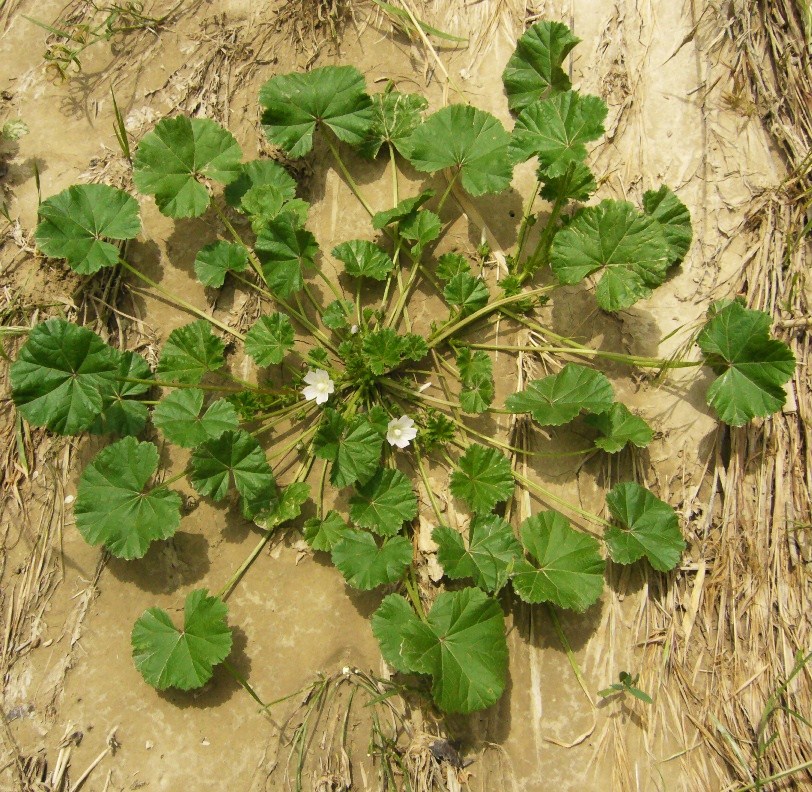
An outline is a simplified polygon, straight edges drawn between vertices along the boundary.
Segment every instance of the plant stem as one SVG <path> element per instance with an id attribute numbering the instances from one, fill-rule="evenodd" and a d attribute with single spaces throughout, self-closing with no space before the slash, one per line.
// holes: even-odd
<path id="1" fill-rule="evenodd" d="M 564 353 L 589 357 L 599 357 L 619 362 L 627 363 L 643 368 L 684 368 L 695 367 L 703 365 L 703 361 L 674 361 L 658 358 L 652 358 L 601 351 L 585 347 L 562 347 L 519 345 L 511 345 L 472 343 L 469 348 L 475 349 L 492 350 L 506 352 L 531 352 Z"/>
<path id="2" fill-rule="evenodd" d="M 172 303 L 195 315 L 240 340 L 244 340 L 244 335 L 235 330 L 206 312 L 202 311 L 181 298 L 177 297 L 131 265 L 122 258 L 119 258 L 119 264 L 129 272 L 134 275 L 162 295 Z"/>
<path id="3" fill-rule="evenodd" d="M 523 252 L 530 226 L 529 221 L 532 216 L 532 208 L 539 193 L 541 185 L 541 181 L 537 180 L 532 194 L 524 210 L 518 236 L 517 248 L 513 262 L 518 262 Z"/>
<path id="4" fill-rule="evenodd" d="M 422 456 L 418 448 L 415 446 L 414 451 L 416 463 L 427 493 L 431 506 L 439 525 L 444 521 L 438 504 L 423 463 Z"/>
<path id="5" fill-rule="evenodd" d="M 375 213 L 361 193 L 357 184 L 344 163 L 335 145 L 328 135 L 324 135 L 323 138 L 326 142 L 330 150 L 339 169 L 344 177 L 346 183 L 356 198 L 371 218 Z"/>
<path id="6" fill-rule="evenodd" d="M 529 277 L 541 266 L 546 263 L 549 257 L 549 250 L 556 232 L 558 219 L 563 208 L 567 204 L 566 190 L 564 189 L 557 196 L 546 224 L 541 234 L 534 252 L 529 256 L 521 267 L 519 272 L 520 280 L 524 281 Z M 569 164 L 565 179 L 565 185 L 569 180 L 574 170 L 574 164 Z"/>
<path id="7" fill-rule="evenodd" d="M 538 296 L 542 295 L 557 288 L 557 285 L 541 287 L 514 295 L 507 296 L 496 300 L 473 313 L 449 323 L 440 329 L 428 339 L 428 345 L 430 349 L 435 347 L 447 338 L 467 326 L 507 305 Z"/>
<path id="8" fill-rule="evenodd" d="M 458 167 L 449 181 L 446 189 L 438 202 L 436 213 L 439 215 L 457 180 L 461 171 Z"/>

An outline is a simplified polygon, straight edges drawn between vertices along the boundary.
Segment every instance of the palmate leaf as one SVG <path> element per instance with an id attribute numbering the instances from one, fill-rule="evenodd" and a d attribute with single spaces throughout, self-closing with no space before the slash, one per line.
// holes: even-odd
<path id="1" fill-rule="evenodd" d="M 103 448 L 84 470 L 80 478 L 74 510 L 78 529 L 87 542 L 93 545 L 103 544 L 115 556 L 127 559 L 143 557 L 152 541 L 172 537 L 179 524 L 182 501 L 179 494 L 162 486 L 146 489 L 147 484 L 157 470 L 159 457 L 157 446 L 128 437 Z"/>
<path id="2" fill-rule="evenodd" d="M 466 315 L 474 312 L 484 307 L 490 298 L 490 294 L 487 286 L 483 280 L 465 272 L 463 272 L 452 277 L 443 290 L 443 295 L 449 304 L 458 308 L 461 315 Z"/>
<path id="3" fill-rule="evenodd" d="M 104 267 L 115 265 L 119 258 L 119 248 L 105 239 L 126 240 L 137 236 L 141 228 L 138 205 L 134 198 L 125 192 L 104 184 L 73 185 L 62 192 L 43 201 L 39 208 L 40 221 L 35 232 L 35 238 L 40 251 L 49 257 L 65 259 L 73 270 L 82 275 L 92 274 Z"/>
<path id="4" fill-rule="evenodd" d="M 483 412 L 493 401 L 495 389 L 492 373 L 492 361 L 489 355 L 483 350 L 477 350 L 473 352 L 466 346 L 459 350 L 456 361 L 460 374 L 460 379 L 462 386 L 459 396 L 462 409 L 468 413 L 478 414 Z"/>
<path id="5" fill-rule="evenodd" d="M 240 165 L 238 177 L 226 186 L 224 193 L 226 201 L 235 208 L 239 208 L 246 193 L 253 188 L 267 186 L 273 186 L 284 201 L 294 200 L 296 192 L 296 181 L 278 162 L 267 159 L 249 161 Z"/>
<path id="6" fill-rule="evenodd" d="M 466 588 L 459 591 L 441 593 L 434 602 L 425 623 L 420 621 L 404 598 L 397 594 L 387 596 L 372 618 L 372 628 L 385 659 L 398 670 L 430 674 L 433 678 L 432 694 L 437 705 L 446 712 L 467 713 L 486 708 L 496 702 L 504 690 L 507 668 L 507 646 L 505 638 L 504 617 L 498 602 L 477 588 Z"/>
<path id="7" fill-rule="evenodd" d="M 558 231 L 551 247 L 551 266 L 560 283 L 575 284 L 595 271 L 604 270 L 596 291 L 596 298 L 600 307 L 608 311 L 622 310 L 651 294 L 651 288 L 659 285 L 664 281 L 667 268 L 671 262 L 671 248 L 658 221 L 649 215 L 639 213 L 629 202 L 606 200 L 596 206 L 582 209 L 570 224 Z"/>
<path id="8" fill-rule="evenodd" d="M 400 221 L 400 232 L 403 239 L 413 242 L 412 252 L 415 257 L 420 257 L 426 245 L 438 238 L 441 232 L 442 224 L 438 215 L 430 210 L 422 209 L 411 214 Z"/>
<path id="9" fill-rule="evenodd" d="M 373 243 L 365 240 L 353 240 L 339 244 L 332 251 L 332 255 L 343 263 L 346 273 L 354 277 L 366 277 L 381 281 L 385 280 L 394 267 L 394 263 L 387 253 Z"/>
<path id="10" fill-rule="evenodd" d="M 211 403 L 205 413 L 201 415 L 204 398 L 203 390 L 193 388 L 185 388 L 173 391 L 157 404 L 153 412 L 153 424 L 160 429 L 169 441 L 183 447 L 194 447 L 208 440 L 217 438 L 225 431 L 238 429 L 239 423 L 235 407 L 224 399 L 219 399 Z"/>
<path id="11" fill-rule="evenodd" d="M 408 478 L 400 470 L 381 468 L 365 483 L 357 487 L 357 491 L 350 499 L 349 517 L 359 526 L 370 529 L 384 536 L 391 536 L 399 532 L 404 522 L 413 520 L 417 514 L 417 499 Z"/>
<path id="12" fill-rule="evenodd" d="M 438 278 L 445 281 L 450 281 L 456 276 L 463 274 L 467 274 L 473 277 L 470 263 L 466 257 L 460 254 L 454 253 L 446 253 L 439 257 L 435 273 Z"/>
<path id="13" fill-rule="evenodd" d="M 372 224 L 374 229 L 379 230 L 390 224 L 400 221 L 411 216 L 436 193 L 433 189 L 428 189 L 415 196 L 401 200 L 393 209 L 378 212 L 373 215 Z"/>
<path id="14" fill-rule="evenodd" d="M 492 377 L 474 377 L 467 385 L 462 388 L 459 394 L 460 405 L 463 411 L 470 414 L 480 414 L 486 410 L 492 402 L 495 394 L 495 387 Z"/>
<path id="15" fill-rule="evenodd" d="M 347 326 L 354 306 L 353 302 L 349 300 L 342 300 L 336 299 L 327 305 L 322 315 L 322 321 L 325 326 L 334 330 Z"/>
<path id="16" fill-rule="evenodd" d="M 786 395 L 782 387 L 791 377 L 795 369 L 795 357 L 787 345 L 769 336 L 770 316 L 764 312 L 746 309 L 739 302 L 732 302 L 716 312 L 698 335 L 697 340 L 707 363 L 718 376 L 707 392 L 707 401 L 717 412 L 721 420 L 733 426 L 741 426 L 756 417 L 764 417 L 780 409 L 785 402 Z"/>
<path id="17" fill-rule="evenodd" d="M 303 534 L 306 541 L 313 550 L 330 552 L 335 545 L 345 536 L 349 528 L 341 516 L 335 510 L 330 510 L 323 519 L 311 518 L 304 522 Z"/>
<path id="18" fill-rule="evenodd" d="M 242 499 L 244 515 L 249 518 L 268 510 L 276 499 L 274 476 L 263 451 L 254 437 L 243 430 L 228 430 L 218 437 L 206 441 L 196 447 L 191 456 L 190 481 L 197 492 L 216 501 L 221 500 L 227 495 L 231 478 Z"/>
<path id="19" fill-rule="evenodd" d="M 556 374 L 530 382 L 525 390 L 508 396 L 505 407 L 513 413 L 531 413 L 535 421 L 542 426 L 559 426 L 572 420 L 583 410 L 595 413 L 600 413 L 610 408 L 613 402 L 614 395 L 611 383 L 601 372 L 576 364 L 567 364 Z"/>
<path id="20" fill-rule="evenodd" d="M 210 193 L 200 179 L 207 178 L 226 184 L 238 178 L 241 172 L 240 164 L 242 152 L 235 138 L 224 128 L 212 120 L 180 116 L 161 120 L 154 129 L 142 138 L 133 161 L 133 177 L 135 185 L 141 193 L 153 195 L 160 211 L 171 218 L 198 217 L 209 207 Z"/>
<path id="21" fill-rule="evenodd" d="M 383 434 L 373 417 L 362 415 L 356 416 L 348 423 L 333 409 L 329 408 L 324 410 L 324 415 L 314 438 L 313 444 L 314 452 L 318 457 L 332 461 L 331 482 L 335 486 L 349 486 L 357 481 L 364 482 L 368 481 L 378 469 L 386 426 L 384 421 Z"/>
<path id="22" fill-rule="evenodd" d="M 403 351 L 403 338 L 390 328 L 383 328 L 369 333 L 363 340 L 362 348 L 367 366 L 375 374 L 379 376 L 396 367 L 401 362 Z"/>
<path id="23" fill-rule="evenodd" d="M 391 89 L 372 96 L 372 121 L 364 140 L 359 147 L 359 151 L 362 155 L 371 159 L 377 156 L 382 145 L 386 143 L 391 144 L 396 150 L 400 150 L 403 141 L 407 139 L 422 120 L 422 113 L 428 106 L 427 100 L 419 94 L 403 94 Z"/>
<path id="24" fill-rule="evenodd" d="M 539 168 L 538 177 L 543 183 L 540 194 L 543 199 L 553 202 L 560 197 L 564 200 L 585 201 L 594 193 L 597 188 L 595 178 L 588 166 L 581 162 L 569 167 L 564 175 L 553 177 L 548 175 L 542 164 Z"/>
<path id="25" fill-rule="evenodd" d="M 643 204 L 645 212 L 660 223 L 670 248 L 670 265 L 684 259 L 690 247 L 692 239 L 692 230 L 690 214 L 688 209 L 667 186 L 663 186 L 657 191 L 647 191 L 643 197 Z"/>
<path id="26" fill-rule="evenodd" d="M 120 363 L 120 355 L 92 331 L 58 318 L 54 318 L 33 327 L 10 370 L 11 396 L 18 410 L 29 423 L 36 426 L 44 426 L 54 432 L 65 435 L 77 434 L 89 428 L 115 394 L 115 381 Z"/>
<path id="27" fill-rule="evenodd" d="M 604 435 L 596 439 L 595 446 L 609 453 L 615 453 L 621 450 L 629 443 L 641 448 L 646 447 L 651 441 L 653 437 L 653 431 L 644 419 L 630 412 L 624 404 L 616 402 L 606 411 L 599 414 L 586 416 L 585 422 L 599 431 Z"/>
<path id="28" fill-rule="evenodd" d="M 512 166 L 508 154 L 509 136 L 498 119 L 488 113 L 468 105 L 457 104 L 446 107 L 429 116 L 402 145 L 403 153 L 415 168 L 424 172 L 435 172 L 444 168 L 459 167 L 462 187 L 473 196 L 500 192 L 509 186 L 512 176 Z"/>
<path id="29" fill-rule="evenodd" d="M 615 485 L 605 498 L 612 516 L 622 525 L 607 528 L 604 537 L 611 557 L 616 563 L 631 564 L 645 556 L 655 570 L 666 572 L 676 567 L 686 544 L 682 538 L 676 513 L 671 506 L 655 497 L 650 491 L 632 481 Z"/>
<path id="30" fill-rule="evenodd" d="M 271 221 L 284 217 L 295 227 L 303 227 L 307 221 L 310 204 L 300 199 L 286 199 L 280 190 L 274 185 L 261 185 L 250 189 L 243 195 L 240 205 L 240 211 L 249 217 L 252 230 L 257 235 L 267 228 Z"/>
<path id="31" fill-rule="evenodd" d="M 211 678 L 214 666 L 225 660 L 231 651 L 232 637 L 226 622 L 227 607 L 217 596 L 209 596 L 207 588 L 189 592 L 185 601 L 183 630 L 178 630 L 164 609 L 153 607 L 144 612 L 134 625 L 131 637 L 133 657 L 136 666 L 147 683 L 160 690 L 172 687 L 184 690 L 199 688 Z"/>
<path id="32" fill-rule="evenodd" d="M 104 408 L 89 428 L 90 432 L 94 434 L 112 433 L 122 436 L 137 435 L 144 429 L 148 415 L 148 408 L 144 403 L 132 397 L 144 394 L 151 387 L 149 384 L 125 381 L 129 379 L 139 379 L 146 380 L 152 378 L 152 372 L 146 360 L 135 352 L 119 353 L 118 379 L 114 382 L 112 391 L 105 400 Z"/>
<path id="33" fill-rule="evenodd" d="M 589 95 L 582 95 L 575 91 L 568 91 L 530 105 L 519 115 L 512 134 L 511 155 L 515 162 L 522 162 L 538 155 L 541 173 L 547 178 L 563 176 L 586 158 L 586 143 L 598 139 L 604 132 L 603 122 L 607 113 L 607 106 L 600 98 Z"/>
<path id="34" fill-rule="evenodd" d="M 563 516 L 553 511 L 546 511 L 530 517 L 523 522 L 520 529 L 522 544 L 537 565 L 523 560 L 517 564 L 512 579 L 513 587 L 520 598 L 529 603 L 550 602 L 561 607 L 581 612 L 598 600 L 603 589 L 604 561 L 600 554 L 598 541 L 592 537 L 575 531 Z"/>
<path id="35" fill-rule="evenodd" d="M 413 550 L 411 542 L 403 536 L 395 536 L 388 538 L 379 546 L 371 533 L 348 528 L 333 547 L 331 552 L 333 564 L 337 567 L 350 585 L 361 590 L 370 590 L 385 584 L 393 583 L 400 579 L 412 560 Z"/>
<path id="36" fill-rule="evenodd" d="M 198 384 L 206 372 L 216 371 L 224 365 L 224 344 L 219 338 L 213 335 L 210 324 L 202 319 L 176 329 L 171 332 L 162 350 L 156 372 L 161 379 L 186 384 Z"/>
<path id="37" fill-rule="evenodd" d="M 453 472 L 450 482 L 450 490 L 454 496 L 465 501 L 474 512 L 481 514 L 489 513 L 497 503 L 504 501 L 513 493 L 514 481 L 509 460 L 500 451 L 477 444 L 472 444 L 458 462 L 458 469 Z"/>
<path id="38" fill-rule="evenodd" d="M 294 328 L 289 318 L 284 314 L 277 312 L 270 315 L 261 317 L 251 328 L 247 333 L 245 339 L 245 350 L 255 361 L 260 366 L 276 365 L 281 363 L 287 351 L 293 347 L 295 336 Z"/>
<path id="39" fill-rule="evenodd" d="M 285 522 L 291 521 L 300 516 L 303 506 L 310 497 L 310 485 L 305 482 L 292 482 L 280 492 L 279 496 L 273 499 L 270 503 L 263 506 L 251 513 L 250 508 L 243 510 L 249 512 L 245 516 L 251 519 L 260 527 L 266 530 L 271 530 Z"/>
<path id="40" fill-rule="evenodd" d="M 198 280 L 205 286 L 216 288 L 221 288 L 229 271 L 240 272 L 244 271 L 248 264 L 248 251 L 244 246 L 224 241 L 218 241 L 202 247 L 195 258 L 194 267 Z"/>
<path id="41" fill-rule="evenodd" d="M 299 227 L 291 220 L 291 216 L 283 214 L 269 223 L 258 235 L 255 246 L 262 264 L 263 275 L 271 291 L 280 298 L 287 299 L 304 287 L 303 271 L 314 266 L 318 245 L 312 233 Z"/>
<path id="42" fill-rule="evenodd" d="M 266 82 L 260 90 L 259 102 L 265 108 L 262 118 L 263 128 L 269 140 L 283 148 L 291 157 L 298 158 L 308 153 L 312 148 L 314 132 L 318 124 L 323 124 L 333 131 L 338 140 L 357 146 L 363 142 L 373 122 L 374 115 L 371 98 L 367 95 L 364 76 L 353 66 L 328 66 L 301 73 L 279 75 Z"/>
<path id="43" fill-rule="evenodd" d="M 518 40 L 516 49 L 509 60 L 502 77 L 510 109 L 517 113 L 540 98 L 569 90 L 571 86 L 570 80 L 561 67 L 564 59 L 580 40 L 574 36 L 566 25 L 557 22 L 543 21 L 535 24 Z"/>
<path id="44" fill-rule="evenodd" d="M 439 546 L 437 554 L 438 560 L 447 576 L 452 579 L 472 578 L 475 584 L 486 591 L 497 592 L 503 587 L 512 573 L 514 565 L 521 560 L 521 548 L 510 525 L 496 515 L 476 515 L 469 525 L 467 546 L 460 532 L 446 526 L 440 526 L 433 531 L 432 538 Z"/>

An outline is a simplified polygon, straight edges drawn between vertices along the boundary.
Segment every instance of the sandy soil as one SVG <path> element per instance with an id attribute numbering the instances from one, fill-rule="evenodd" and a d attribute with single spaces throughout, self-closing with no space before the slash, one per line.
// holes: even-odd
<path id="1" fill-rule="evenodd" d="M 712 300 L 725 296 L 753 241 L 738 230 L 751 195 L 780 181 L 784 173 L 757 116 L 725 98 L 734 86 L 693 31 L 700 18 L 692 3 L 574 0 L 547 2 L 427 2 L 419 10 L 433 26 L 471 38 L 469 48 L 440 47 L 439 60 L 420 42 L 411 42 L 365 4 L 358 4 L 336 43 L 327 20 L 312 29 L 298 4 L 215 1 L 182 4 L 165 26 L 87 48 L 80 73 L 55 81 L 43 67 L 44 33 L 23 18 L 24 13 L 51 22 L 63 11 L 60 3 L 13 0 L 0 7 L 0 118 L 22 116 L 32 130 L 20 142 L 4 182 L 15 223 L 1 249 L 2 287 L 44 314 L 65 310 L 149 357 L 187 316 L 128 284 L 86 287 L 57 263 L 36 259 L 29 245 L 36 218 L 36 163 L 43 198 L 79 181 L 99 180 L 127 187 L 127 170 L 116 145 L 109 89 L 112 85 L 134 142 L 164 115 L 180 111 L 219 119 L 236 135 L 247 157 L 270 151 L 258 128 L 257 91 L 269 76 L 313 64 L 355 63 L 375 91 L 390 77 L 404 90 L 424 91 L 433 108 L 464 98 L 510 122 L 499 78 L 528 12 L 566 21 L 583 40 L 572 62 L 573 83 L 609 102 L 608 134 L 589 157 L 602 181 L 599 197 L 631 197 L 667 182 L 692 211 L 696 239 L 687 260 L 654 297 L 613 318 L 598 313 L 584 289 L 567 289 L 548 312 L 550 320 L 602 348 L 655 355 L 659 338 L 681 329 L 658 353 L 674 352 Z M 23 436 L 29 467 L 8 468 L 3 513 L 5 559 L 2 568 L 4 751 L 24 763 L 34 789 L 68 789 L 100 755 L 82 790 L 276 790 L 288 787 L 273 759 L 279 724 L 294 706 L 286 701 L 266 716 L 222 668 L 198 695 L 159 694 L 144 684 L 131 662 L 130 625 L 145 608 L 156 604 L 177 614 L 186 591 L 203 586 L 217 590 L 255 544 L 252 528 L 226 509 L 203 501 L 190 510 L 173 540 L 157 544 L 142 561 L 123 563 L 87 546 L 74 528 L 69 504 L 80 468 L 104 441 L 83 438 L 64 443 L 35 431 Z M 453 737 L 473 763 L 459 779 L 473 789 L 718 789 L 718 763 L 706 751 L 688 712 L 666 695 L 668 646 L 655 614 L 667 609 L 673 581 L 643 569 L 609 567 L 606 596 L 583 616 L 561 613 L 559 621 L 585 681 L 581 689 L 546 609 L 507 603 L 511 659 L 508 691 L 491 711 L 441 724 L 416 716 L 417 731 Z M 266 702 L 281 698 L 349 665 L 382 676 L 385 670 L 367 620 L 382 595 L 352 592 L 329 563 L 304 551 L 295 531 L 273 543 L 229 597 L 229 620 L 236 628 L 232 663 Z M 529 466 L 530 473 L 546 486 L 600 512 L 606 487 L 633 474 L 681 510 L 688 541 L 702 517 L 689 510 L 718 428 L 704 404 L 705 378 L 673 377 L 660 388 L 607 365 L 620 397 L 657 427 L 657 439 L 645 452 Z M 227 289 L 217 298 L 193 280 L 195 250 L 217 235 L 214 219 L 172 223 L 141 198 L 144 233 L 128 252 L 146 273 L 229 322 L 249 325 L 259 307 Z M 301 165 L 303 196 L 314 203 L 309 223 L 323 248 L 371 232 L 363 213 L 346 213 L 353 198 L 321 147 Z M 480 217 L 452 205 L 455 220 L 440 248 L 472 252 L 484 236 L 499 253 L 512 245 L 530 171 L 521 170 L 509 195 L 475 202 Z M 639 703 L 599 702 L 595 693 L 624 669 L 644 671 L 639 686 L 672 705 L 649 710 Z M 367 765 L 363 717 L 353 730 L 354 789 L 376 789 L 375 770 Z M 371 203 L 383 207 L 390 196 L 382 165 L 352 164 Z M 500 362 L 498 404 L 536 364 L 508 357 Z M 340 790 L 324 750 L 304 788 Z M 705 561 L 692 544 L 677 577 L 705 575 Z M 584 428 L 555 432 L 556 448 L 577 448 Z M 696 610 L 668 614 L 689 636 Z M 414 307 L 417 322 L 432 316 L 433 303 L 421 296 Z M 14 774 L 2 759 L 0 789 L 15 789 Z M 12 412 L 6 404 L 7 437 L 15 437 Z M 16 324 L 34 322 L 32 308 L 19 314 Z M 170 460 L 170 472 L 184 465 L 180 454 Z"/>

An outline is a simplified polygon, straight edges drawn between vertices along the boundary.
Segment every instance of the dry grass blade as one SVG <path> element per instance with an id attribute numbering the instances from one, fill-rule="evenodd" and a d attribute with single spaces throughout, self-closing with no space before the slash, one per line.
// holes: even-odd
<path id="1" fill-rule="evenodd" d="M 812 674 L 805 660 L 812 644 L 811 599 L 808 565 L 812 557 L 809 532 L 812 521 L 812 407 L 808 368 L 810 360 L 808 271 L 809 267 L 808 211 L 812 192 L 812 171 L 808 154 L 812 145 L 812 108 L 808 100 L 812 71 L 803 4 L 796 0 L 737 1 L 713 6 L 697 33 L 718 60 L 732 65 L 736 101 L 756 108 L 790 175 L 779 188 L 764 191 L 752 201 L 740 231 L 755 241 L 730 292 L 743 296 L 748 306 L 771 313 L 777 335 L 790 346 L 799 362 L 783 412 L 764 421 L 719 432 L 703 486 L 686 495 L 683 505 L 703 563 L 679 578 L 669 596 L 675 612 L 683 611 L 682 625 L 667 612 L 654 615 L 654 630 L 660 629 L 670 650 L 665 668 L 676 680 L 679 700 L 671 703 L 687 712 L 710 750 L 695 753 L 696 781 L 718 778 L 725 789 L 808 789 L 811 783 L 812 730 L 807 718 L 812 709 Z"/>

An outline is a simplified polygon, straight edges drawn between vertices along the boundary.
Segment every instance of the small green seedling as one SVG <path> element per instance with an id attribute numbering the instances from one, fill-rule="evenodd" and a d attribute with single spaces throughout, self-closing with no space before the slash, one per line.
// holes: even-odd
<path id="1" fill-rule="evenodd" d="M 183 519 L 181 495 L 171 486 L 183 477 L 201 497 L 231 506 L 259 530 L 258 543 L 215 595 L 198 589 L 187 596 L 183 630 L 162 609 L 148 609 L 131 633 L 134 660 L 148 684 L 186 689 L 203 685 L 231 650 L 225 599 L 279 526 L 295 523 L 309 502 L 303 536 L 314 552 L 328 556 L 351 588 L 382 593 L 370 625 L 386 661 L 398 672 L 421 675 L 440 710 L 466 713 L 494 705 L 506 686 L 508 655 L 503 608 L 509 597 L 584 612 L 601 600 L 607 563 L 646 563 L 663 574 L 676 569 L 686 546 L 675 509 L 634 480 L 617 483 L 606 493 L 607 520 L 548 490 L 513 462 L 524 456 L 557 457 L 556 428 L 575 425 L 587 440 L 578 453 L 614 453 L 648 446 L 654 433 L 647 421 L 618 400 L 611 382 L 594 362 L 606 359 L 635 368 L 708 367 L 717 374 L 707 399 L 723 421 L 737 426 L 780 409 L 796 362 L 787 346 L 769 336 L 769 316 L 736 302 L 714 304 L 697 338 L 700 359 L 671 361 L 593 349 L 543 324 L 535 307 L 560 298 L 562 286 L 594 282 L 597 307 L 611 314 L 647 298 L 689 252 L 692 235 L 688 210 L 667 186 L 645 192 L 639 204 L 609 199 L 587 204 L 599 183 L 587 165 L 587 146 L 602 136 L 606 104 L 573 88 L 561 64 L 577 41 L 565 25 L 539 21 L 520 39 L 503 75 L 507 102 L 516 119 L 510 131 L 494 115 L 469 105 L 453 104 L 429 113 L 425 98 L 388 87 L 370 97 L 363 75 L 351 65 L 273 76 L 259 91 L 264 133 L 289 159 L 309 156 L 318 134 L 370 224 L 366 233 L 323 250 L 293 176 L 277 160 L 247 161 L 232 134 L 213 120 L 178 116 L 161 120 L 132 153 L 133 182 L 170 219 L 207 216 L 220 235 L 198 249 L 193 269 L 204 288 L 244 288 L 259 300 L 263 312 L 244 334 L 152 280 L 126 259 L 126 242 L 142 234 L 138 201 L 125 191 L 101 184 L 74 185 L 42 202 L 35 237 L 40 251 L 88 277 L 117 266 L 193 318 L 169 334 L 154 368 L 136 352 L 116 350 L 93 332 L 57 317 L 33 327 L 10 370 L 15 407 L 28 422 L 68 436 L 88 432 L 115 436 L 81 472 L 75 504 L 76 526 L 87 541 L 125 559 L 143 558 L 151 544 L 172 537 Z M 446 207 L 509 188 L 516 163 L 537 159 L 537 181 L 507 258 L 509 273 L 497 284 L 479 275 L 491 252 L 450 250 L 443 237 L 456 217 Z M 496 405 L 495 356 L 527 351 L 555 361 L 550 371 Z M 415 535 L 419 513 L 418 490 L 423 490 L 433 516 L 437 559 L 452 587 L 431 597 L 416 583 L 424 558 Z M 392 201 L 373 206 L 354 179 L 348 148 L 367 159 L 388 158 Z M 535 441 L 521 449 L 480 422 L 501 415 L 522 416 Z M 172 478 L 162 476 L 158 442 L 187 448 L 188 466 Z M 428 471 L 445 478 L 466 527 L 451 525 Z M 518 522 L 512 505 L 519 489 L 548 506 Z M 422 324 L 411 306 L 416 289 L 431 292 L 437 308 Z M 603 695 L 625 692 L 650 702 L 626 672 Z M 403 167 L 427 175 L 415 194 L 401 195 Z M 502 340 L 529 330 L 547 340 L 537 347 Z M 119 141 L 128 160 L 131 152 L 119 117 Z M 322 262 L 330 257 L 341 277 L 327 275 Z M 251 382 L 232 374 L 254 365 Z"/>
<path id="2" fill-rule="evenodd" d="M 636 687 L 639 679 L 639 674 L 632 677 L 626 670 L 619 673 L 619 682 L 611 684 L 608 688 L 598 691 L 598 695 L 604 698 L 620 695 L 629 694 L 641 701 L 648 704 L 654 703 L 652 699 L 648 694 Z"/>

